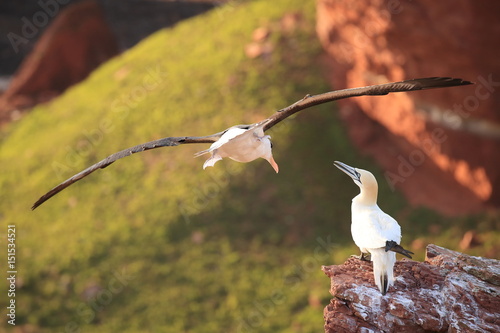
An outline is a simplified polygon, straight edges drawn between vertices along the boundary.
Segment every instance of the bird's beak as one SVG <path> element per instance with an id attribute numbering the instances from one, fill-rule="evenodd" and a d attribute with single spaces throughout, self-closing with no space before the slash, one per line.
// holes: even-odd
<path id="1" fill-rule="evenodd" d="M 275 161 L 272 155 L 271 155 L 269 159 L 267 159 L 268 161 L 276 172 L 277 174 L 279 171 L 279 167 Z"/>
<path id="2" fill-rule="evenodd" d="M 348 175 L 355 181 L 361 183 L 360 175 L 356 170 L 356 169 L 341 162 L 337 161 L 335 161 L 334 164 L 335 166 Z"/>

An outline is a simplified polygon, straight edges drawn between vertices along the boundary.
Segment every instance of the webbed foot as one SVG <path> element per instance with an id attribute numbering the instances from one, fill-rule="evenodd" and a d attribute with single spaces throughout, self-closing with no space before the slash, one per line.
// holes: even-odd
<path id="1" fill-rule="evenodd" d="M 364 253 L 362 251 L 360 255 L 352 255 L 350 256 L 363 261 L 369 261 L 367 262 L 371 261 L 371 254 L 369 253 Z"/>

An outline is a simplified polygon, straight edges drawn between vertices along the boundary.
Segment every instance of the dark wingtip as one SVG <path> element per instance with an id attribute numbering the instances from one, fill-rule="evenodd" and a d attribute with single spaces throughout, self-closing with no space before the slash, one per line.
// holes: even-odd
<path id="1" fill-rule="evenodd" d="M 397 245 L 397 243 L 393 241 L 386 241 L 385 252 L 387 252 L 393 248 Z"/>
<path id="2" fill-rule="evenodd" d="M 407 253 L 400 253 L 403 255 L 409 258 L 410 259 L 412 259 L 412 256 L 409 254 L 415 254 L 413 252 L 407 251 Z"/>
<path id="3" fill-rule="evenodd" d="M 68 182 L 68 181 L 73 179 L 73 177 L 68 180 L 58 185 L 42 196 L 35 202 L 31 208 L 32 212 L 34 210 L 48 200 L 72 183 Z"/>
<path id="4" fill-rule="evenodd" d="M 410 251 L 405 249 L 394 241 L 386 241 L 385 252 L 392 251 L 400 254 L 412 259 L 412 258 L 411 254 L 415 254 L 414 253 Z"/>
<path id="5" fill-rule="evenodd" d="M 34 203 L 31 208 L 32 212 L 33 211 L 38 207 L 44 202 L 47 201 L 43 199 L 43 197 L 41 198 Z"/>
<path id="6" fill-rule="evenodd" d="M 384 274 L 383 279 L 382 289 L 381 291 L 382 295 L 384 295 L 385 296 L 388 290 L 388 278 L 387 274 Z"/>
<path id="7" fill-rule="evenodd" d="M 466 80 L 464 80 L 460 78 L 450 78 L 452 77 L 448 78 L 451 83 L 458 85 L 471 85 L 476 83 Z"/>
<path id="8" fill-rule="evenodd" d="M 427 77 L 429 78 L 417 79 L 423 86 L 422 88 L 425 89 L 437 88 L 442 87 L 461 86 L 474 84 L 473 82 L 459 78 L 445 77 Z"/>

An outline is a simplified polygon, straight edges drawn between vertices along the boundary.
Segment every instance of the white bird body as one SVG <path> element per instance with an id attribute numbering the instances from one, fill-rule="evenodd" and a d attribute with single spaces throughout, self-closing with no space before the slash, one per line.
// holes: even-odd
<path id="1" fill-rule="evenodd" d="M 351 210 L 352 214 L 351 233 L 354 241 L 362 253 L 370 253 L 373 264 L 374 277 L 376 285 L 383 294 L 385 294 L 384 288 L 389 288 L 394 282 L 393 267 L 396 261 L 396 253 L 391 251 L 387 252 L 385 250 L 386 242 L 391 240 L 399 244 L 401 240 L 401 229 L 397 221 L 380 209 L 377 204 L 369 205 L 357 202 L 355 197 L 352 203 Z M 384 287 L 384 279 L 388 281 Z"/>
<path id="2" fill-rule="evenodd" d="M 396 220 L 381 210 L 377 204 L 378 185 L 374 176 L 368 171 L 351 167 L 343 163 L 335 161 L 335 166 L 350 176 L 353 180 L 360 188 L 360 194 L 353 198 L 351 209 L 352 219 L 351 228 L 351 232 L 354 242 L 360 249 L 362 253 L 361 259 L 364 259 L 363 254 L 370 253 L 373 264 L 374 278 L 377 286 L 384 296 L 388 289 L 394 282 L 393 268 L 396 261 L 396 252 L 403 254 L 411 258 L 410 251 L 405 250 L 399 245 L 401 240 L 401 229 Z"/>
<path id="3" fill-rule="evenodd" d="M 197 153 L 195 156 L 200 156 L 207 153 L 212 153 L 211 157 L 204 162 L 203 169 L 207 167 L 212 166 L 218 161 L 226 157 L 236 161 L 245 163 L 260 158 L 264 158 L 269 162 L 276 172 L 280 170 L 272 155 L 272 144 L 269 135 L 264 135 L 263 127 L 268 122 L 263 122 L 248 129 L 234 127 L 227 130 L 221 137 L 221 138 L 212 144 L 209 149 Z"/>
<path id="4" fill-rule="evenodd" d="M 401 240 L 401 229 L 397 221 L 380 209 L 377 204 L 371 205 L 362 204 L 357 202 L 355 197 L 353 200 L 351 208 L 352 218 L 351 231 L 354 242 L 360 248 L 362 252 L 367 253 L 369 249 L 373 249 L 385 247 L 387 240 L 392 240 L 399 244 Z"/>

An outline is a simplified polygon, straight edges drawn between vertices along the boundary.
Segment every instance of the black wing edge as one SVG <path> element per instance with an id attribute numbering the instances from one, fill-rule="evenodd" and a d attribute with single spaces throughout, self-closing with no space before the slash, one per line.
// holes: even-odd
<path id="1" fill-rule="evenodd" d="M 177 146 L 181 144 L 198 143 L 213 143 L 224 133 L 222 132 L 203 137 L 169 137 L 156 140 L 138 145 L 118 152 L 111 155 L 71 177 L 53 188 L 48 192 L 42 196 L 35 202 L 31 208 L 33 210 L 55 195 L 69 186 L 97 170 L 105 168 L 119 159 L 132 155 L 132 154 L 156 148 L 165 147 Z"/>
<path id="2" fill-rule="evenodd" d="M 397 82 L 394 84 L 412 84 L 413 86 L 412 90 L 420 90 L 437 88 L 459 86 L 475 84 L 473 82 L 461 79 L 462 78 L 442 77 L 428 77 L 426 78 L 413 79 L 404 81 Z"/>
<path id="3" fill-rule="evenodd" d="M 367 95 L 386 95 L 395 92 L 401 92 L 449 87 L 468 85 L 474 84 L 473 82 L 461 79 L 462 78 L 442 77 L 427 77 L 425 78 L 420 78 L 382 84 L 378 84 L 364 87 L 339 90 L 338 93 L 342 98 L 349 97 L 353 97 Z M 316 95 L 318 96 L 326 95 L 330 93 Z"/>
<path id="4" fill-rule="evenodd" d="M 309 101 L 322 103 L 352 97 L 375 95 L 386 95 L 395 92 L 403 92 L 430 89 L 469 85 L 474 84 L 473 82 L 461 79 L 462 78 L 442 77 L 429 77 L 425 78 L 420 78 L 382 84 L 378 84 L 369 86 L 339 90 L 315 95 L 307 95 L 301 100 L 284 109 L 277 111 L 280 112 L 285 111 L 289 108 L 297 104 L 307 104 Z"/>
<path id="5" fill-rule="evenodd" d="M 263 129 L 266 131 L 291 115 L 297 112 L 310 107 L 321 104 L 347 98 L 363 96 L 375 96 L 386 95 L 391 93 L 449 87 L 469 85 L 474 83 L 460 78 L 444 77 L 427 77 L 387 83 L 355 88 L 342 89 L 314 95 L 307 94 L 304 98 L 286 107 L 279 110 L 269 118 L 270 120 Z"/>

